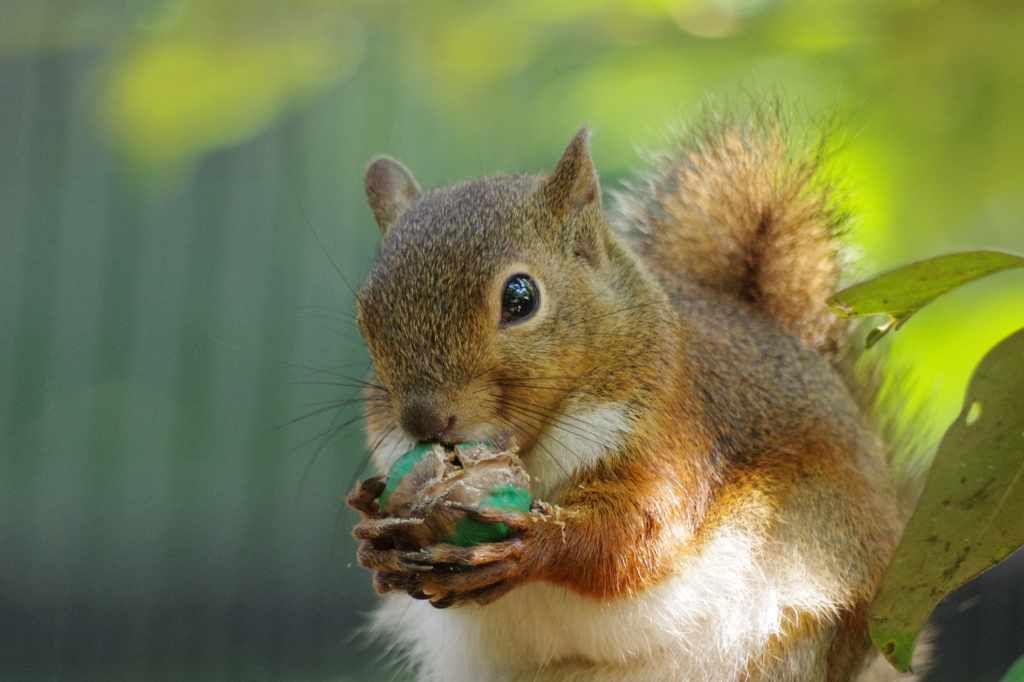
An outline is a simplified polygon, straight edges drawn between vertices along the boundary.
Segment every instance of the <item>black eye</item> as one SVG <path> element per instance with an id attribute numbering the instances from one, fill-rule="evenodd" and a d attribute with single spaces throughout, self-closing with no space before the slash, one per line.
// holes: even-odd
<path id="1" fill-rule="evenodd" d="M 537 284 L 530 276 L 523 274 L 516 274 L 506 282 L 502 295 L 501 327 L 508 326 L 528 318 L 538 309 L 540 301 L 540 296 Z"/>

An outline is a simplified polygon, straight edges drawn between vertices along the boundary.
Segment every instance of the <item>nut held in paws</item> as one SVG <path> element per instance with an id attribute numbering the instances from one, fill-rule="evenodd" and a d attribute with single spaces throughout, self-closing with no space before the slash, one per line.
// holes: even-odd
<path id="1" fill-rule="evenodd" d="M 500 451 L 483 445 L 463 444 L 447 449 L 439 445 L 419 444 L 396 461 L 390 469 L 385 487 L 379 499 L 381 514 L 388 517 L 421 518 L 425 523 L 414 526 L 395 538 L 397 549 L 419 549 L 438 542 L 444 542 L 463 547 L 506 539 L 509 532 L 505 524 L 480 522 L 469 518 L 458 506 L 491 507 L 505 511 L 516 510 L 526 512 L 530 510 L 532 499 L 528 490 L 529 478 L 514 450 Z"/>

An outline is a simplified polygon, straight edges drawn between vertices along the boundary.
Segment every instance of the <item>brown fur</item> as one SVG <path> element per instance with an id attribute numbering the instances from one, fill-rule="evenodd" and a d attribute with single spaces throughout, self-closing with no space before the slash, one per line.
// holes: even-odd
<path id="1" fill-rule="evenodd" d="M 484 178 L 422 194 L 404 167 L 389 160 L 375 162 L 367 176 L 367 192 L 386 239 L 359 298 L 359 319 L 374 361 L 378 382 L 369 416 L 371 437 L 378 440 L 402 429 L 413 439 L 457 443 L 479 436 L 517 441 L 528 470 L 549 455 L 538 445 L 544 436 L 571 435 L 577 414 L 615 404 L 627 420 L 624 436 L 594 462 L 562 461 L 568 482 L 531 513 L 490 513 L 486 520 L 508 524 L 512 538 L 465 548 L 436 544 L 411 559 L 390 551 L 366 498 L 358 501 L 367 518 L 358 528 L 362 563 L 376 570 L 376 588 L 428 597 L 437 606 L 485 605 L 532 581 L 548 581 L 594 600 L 634 598 L 698 554 L 724 528 L 758 537 L 766 562 L 798 555 L 810 571 L 839 583 L 832 615 L 794 612 L 787 628 L 750 660 L 749 680 L 769 679 L 781 656 L 805 649 L 831 682 L 846 682 L 859 666 L 865 650 L 865 612 L 897 539 L 901 522 L 880 445 L 844 376 L 835 367 L 855 361 L 836 357 L 848 332 L 825 304 L 839 277 L 837 234 L 844 220 L 828 185 L 819 179 L 821 155 L 792 147 L 782 125 L 754 117 L 751 123 L 730 123 L 664 156 L 652 176 L 619 213 L 637 235 L 642 264 L 605 221 L 597 178 L 581 130 L 550 175 Z M 501 289 L 510 273 L 527 272 L 541 282 L 543 306 L 536 317 L 506 329 L 498 324 Z M 430 567 L 461 562 L 473 570 L 451 572 Z M 408 561 L 420 561 L 428 570 L 409 569 Z"/>

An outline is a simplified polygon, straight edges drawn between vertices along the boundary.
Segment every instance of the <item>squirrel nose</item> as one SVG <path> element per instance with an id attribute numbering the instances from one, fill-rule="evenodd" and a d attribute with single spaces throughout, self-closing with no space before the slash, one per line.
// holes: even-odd
<path id="1" fill-rule="evenodd" d="M 451 437 L 457 420 L 456 416 L 450 413 L 450 408 L 435 396 L 429 395 L 410 396 L 402 408 L 399 418 L 400 425 L 410 437 L 417 441 L 432 441 L 447 442 Z"/>

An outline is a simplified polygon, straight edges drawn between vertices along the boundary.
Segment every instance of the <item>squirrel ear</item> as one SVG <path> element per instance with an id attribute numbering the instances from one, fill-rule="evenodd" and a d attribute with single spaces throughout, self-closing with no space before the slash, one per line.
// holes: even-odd
<path id="1" fill-rule="evenodd" d="M 588 129 L 584 125 L 570 143 L 555 169 L 544 182 L 542 193 L 547 206 L 556 219 L 571 229 L 572 233 L 567 235 L 572 241 L 575 252 L 593 263 L 596 256 L 597 242 L 597 228 L 601 218 L 576 220 L 572 218 L 585 211 L 596 209 L 600 215 L 601 205 L 601 192 L 596 171 L 587 146 Z"/>
<path id="2" fill-rule="evenodd" d="M 410 172 L 400 163 L 388 157 L 378 157 L 370 164 L 365 176 L 365 188 L 370 206 L 381 231 L 385 233 L 406 208 L 410 202 L 420 194 L 420 189 Z"/>

